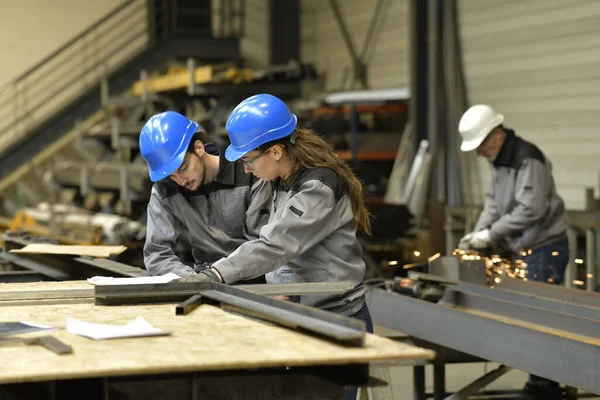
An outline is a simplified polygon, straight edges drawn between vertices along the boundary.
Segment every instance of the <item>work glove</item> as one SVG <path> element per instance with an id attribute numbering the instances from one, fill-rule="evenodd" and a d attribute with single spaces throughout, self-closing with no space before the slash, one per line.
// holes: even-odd
<path id="1" fill-rule="evenodd" d="M 189 283 L 194 282 L 192 283 L 205 282 L 214 282 L 221 283 L 220 279 L 215 272 L 214 273 L 211 269 L 207 269 L 200 272 L 192 274 L 183 278 L 182 277 L 174 282 L 183 283 Z"/>
<path id="2" fill-rule="evenodd" d="M 491 243 L 490 233 L 489 229 L 485 229 L 483 230 L 478 232 L 474 234 L 470 241 L 470 246 L 475 249 L 482 249 L 490 247 Z"/>
<path id="3" fill-rule="evenodd" d="M 472 249 L 471 242 L 472 239 L 475 234 L 476 233 L 470 233 L 461 238 L 459 242 L 458 247 L 460 250 L 468 250 Z"/>

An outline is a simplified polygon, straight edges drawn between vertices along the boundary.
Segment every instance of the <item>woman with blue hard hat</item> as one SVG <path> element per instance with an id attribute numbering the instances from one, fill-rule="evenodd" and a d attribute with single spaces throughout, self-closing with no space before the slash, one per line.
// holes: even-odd
<path id="1" fill-rule="evenodd" d="M 245 243 L 227 257 L 214 262 L 210 269 L 183 279 L 188 282 L 215 281 L 230 284 L 240 280 L 266 274 L 267 283 L 333 282 L 345 281 L 354 282 L 356 287 L 342 295 L 311 295 L 291 299 L 301 303 L 361 319 L 366 322 L 368 331 L 372 332 L 372 322 L 365 300 L 365 264 L 362 258 L 362 249 L 357 237 L 357 230 L 370 235 L 370 217 L 363 200 L 362 185 L 345 162 L 337 157 L 330 146 L 314 132 L 297 128 L 297 118 L 282 100 L 269 94 L 259 94 L 242 101 L 232 112 L 227 120 L 226 127 L 231 143 L 224 154 L 229 161 L 241 160 L 247 170 L 263 180 L 272 182 L 274 197 L 269 222 L 261 228 L 259 238 Z"/>

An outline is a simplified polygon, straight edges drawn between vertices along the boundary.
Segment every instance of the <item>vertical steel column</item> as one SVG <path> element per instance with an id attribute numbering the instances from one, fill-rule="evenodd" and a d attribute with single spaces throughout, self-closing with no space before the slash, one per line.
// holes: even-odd
<path id="1" fill-rule="evenodd" d="M 444 225 L 446 245 L 445 246 L 446 251 L 446 255 L 452 255 L 452 253 L 457 244 L 454 235 L 454 220 L 452 215 L 445 210 L 445 221 Z"/>
<path id="2" fill-rule="evenodd" d="M 414 131 L 412 148 L 416 149 L 419 143 L 423 140 L 427 140 L 428 127 L 427 104 L 427 66 L 428 62 L 427 57 L 427 2 L 420 0 L 410 0 L 410 109 L 409 107 L 411 125 Z"/>
<path id="3" fill-rule="evenodd" d="M 352 105 L 350 111 L 350 146 L 352 158 L 352 162 L 353 166 L 356 170 L 358 166 L 358 114 L 354 105 Z"/>
<path id="4" fill-rule="evenodd" d="M 284 1 L 276 0 L 270 0 L 269 8 L 270 12 L 269 18 L 270 22 L 269 43 L 270 41 L 269 56 L 269 60 L 270 65 L 275 65 L 287 63 L 291 60 L 299 60 L 300 56 L 300 0 L 288 0 Z"/>
<path id="5" fill-rule="evenodd" d="M 569 288 L 573 288 L 573 279 L 577 278 L 576 265 L 574 261 L 577 256 L 577 233 L 575 229 L 569 228 L 567 231 L 569 250 L 569 261 L 565 273 L 565 286 Z"/>
<path id="6" fill-rule="evenodd" d="M 438 21 L 439 15 L 438 4 L 438 0 L 427 0 L 427 56 L 428 60 L 427 71 L 427 115 L 429 123 L 427 132 L 429 141 L 434 159 L 433 175 L 436 179 L 432 188 L 435 200 L 444 203 L 445 199 L 444 169 L 445 159 L 439 133 L 438 108 L 439 87 L 438 70 L 438 43 L 439 25 Z"/>
<path id="7" fill-rule="evenodd" d="M 586 287 L 588 292 L 594 292 L 596 289 L 596 231 L 592 228 L 588 228 L 586 231 L 586 261 L 585 259 L 586 267 Z"/>
<path id="8" fill-rule="evenodd" d="M 434 400 L 442 400 L 446 398 L 445 372 L 445 364 L 434 364 L 433 367 L 434 389 Z"/>

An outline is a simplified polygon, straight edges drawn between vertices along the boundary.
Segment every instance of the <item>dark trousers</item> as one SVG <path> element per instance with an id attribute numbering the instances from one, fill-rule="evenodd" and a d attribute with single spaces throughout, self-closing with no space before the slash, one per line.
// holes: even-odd
<path id="1" fill-rule="evenodd" d="M 527 278 L 533 281 L 544 282 L 557 285 L 562 285 L 564 281 L 564 275 L 569 259 L 569 254 L 568 239 L 566 237 L 542 247 L 534 249 L 531 253 L 522 258 L 527 265 Z M 534 375 L 530 375 L 529 380 L 529 384 L 543 386 L 558 386 L 557 382 L 551 381 Z"/>
<path id="2" fill-rule="evenodd" d="M 366 323 L 366 330 L 369 334 L 374 332 L 373 324 L 369 309 L 366 304 L 360 309 L 360 310 L 350 317 L 352 317 L 361 320 Z M 346 400 L 355 400 L 357 396 L 358 390 L 357 388 L 351 388 L 346 390 Z"/>

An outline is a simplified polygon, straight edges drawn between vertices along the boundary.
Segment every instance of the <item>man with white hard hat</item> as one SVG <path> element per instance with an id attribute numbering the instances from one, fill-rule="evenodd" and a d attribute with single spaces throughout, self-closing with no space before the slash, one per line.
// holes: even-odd
<path id="1" fill-rule="evenodd" d="M 460 240 L 459 249 L 474 249 L 499 248 L 508 249 L 527 264 L 527 279 L 555 284 L 562 284 L 569 257 L 569 251 L 566 233 L 567 227 L 564 202 L 557 194 L 552 174 L 552 165 L 537 146 L 515 135 L 514 131 L 503 126 L 504 116 L 488 105 L 474 105 L 463 114 L 459 124 L 459 132 L 462 137 L 461 151 L 466 152 L 475 150 L 477 155 L 488 159 L 492 177 L 483 210 L 473 232 L 468 234 Z M 545 396 L 547 390 L 558 390 L 558 384 L 532 375 L 526 387 L 527 391 L 537 393 L 543 391 Z"/>

